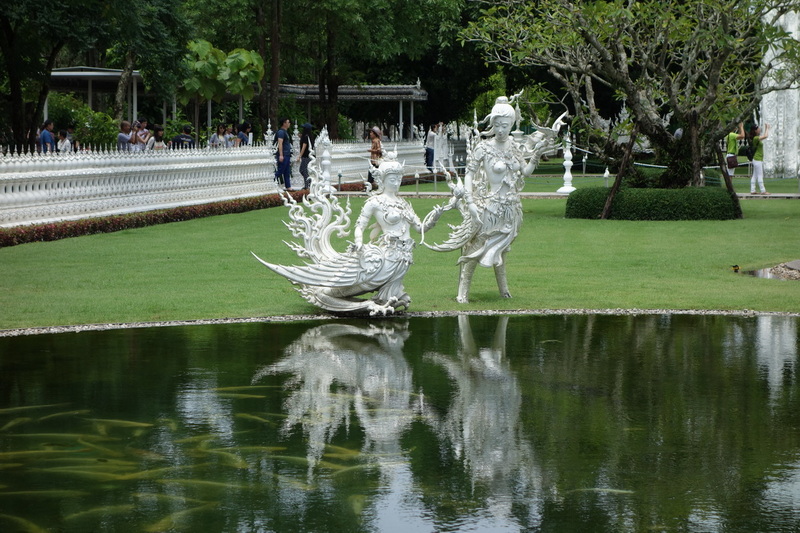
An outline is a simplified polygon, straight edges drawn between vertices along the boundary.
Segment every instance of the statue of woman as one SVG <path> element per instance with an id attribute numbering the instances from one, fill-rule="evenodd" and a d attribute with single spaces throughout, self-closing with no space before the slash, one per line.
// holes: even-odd
<path id="1" fill-rule="evenodd" d="M 444 252 L 461 248 L 460 267 L 457 302 L 467 303 L 473 274 L 477 266 L 493 267 L 500 294 L 505 298 L 510 298 L 505 268 L 505 259 L 512 243 L 519 233 L 523 217 L 519 193 L 524 186 L 525 178 L 532 174 L 542 153 L 551 146 L 549 141 L 556 137 L 562 124 L 563 114 L 550 129 L 538 127 L 535 133 L 526 137 L 524 146 L 520 146 L 510 134 L 518 115 L 506 97 L 499 97 L 488 117 L 490 127 L 482 136 L 489 137 L 478 144 L 468 156 L 462 189 L 459 185 L 454 188 L 454 194 L 461 197 L 463 203 L 462 212 L 465 216 L 465 222 L 454 229 L 446 243 L 430 246 L 435 250 Z"/>
<path id="2" fill-rule="evenodd" d="M 402 180 L 403 165 L 393 159 L 393 154 L 389 154 L 372 173 L 378 188 L 367 200 L 356 222 L 353 234 L 354 241 L 345 253 L 334 252 L 329 245 L 316 246 L 327 229 L 321 228 L 306 237 L 306 243 L 315 243 L 315 250 L 302 250 L 304 256 L 312 261 L 304 266 L 289 266 L 275 265 L 259 259 L 264 265 L 299 285 L 298 291 L 310 302 L 329 311 L 342 314 L 392 314 L 400 308 L 408 308 L 412 298 L 405 292 L 403 279 L 413 261 L 412 252 L 417 243 L 411 236 L 411 229 L 422 233 L 434 226 L 443 209 L 437 206 L 427 217 L 424 225 L 409 203 L 397 195 Z M 297 211 L 291 217 L 298 223 L 297 227 L 312 228 L 312 219 L 300 220 L 306 216 Z M 314 196 L 315 186 L 312 182 L 312 202 L 330 202 L 330 197 Z M 373 292 L 374 296 L 367 300 L 356 297 Z M 324 206 L 316 212 L 325 211 Z"/>

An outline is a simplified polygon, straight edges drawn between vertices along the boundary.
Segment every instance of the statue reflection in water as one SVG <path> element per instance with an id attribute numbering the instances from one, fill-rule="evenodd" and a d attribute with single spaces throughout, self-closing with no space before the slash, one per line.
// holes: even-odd
<path id="1" fill-rule="evenodd" d="M 490 508 L 493 516 L 511 519 L 511 505 L 522 505 L 536 516 L 541 498 L 541 475 L 535 463 L 531 444 L 523 436 L 520 422 L 521 394 L 517 380 L 505 356 L 505 339 L 508 317 L 500 317 L 490 346 L 479 346 L 474 339 L 468 316 L 458 316 L 460 347 L 456 354 L 426 353 L 424 359 L 443 368 L 453 389 L 446 394 L 452 400 L 445 410 L 430 405 L 424 390 L 416 387 L 412 368 L 404 352 L 404 345 L 410 333 L 406 323 L 391 322 L 323 325 L 309 330 L 287 348 L 284 359 L 258 370 L 252 381 L 254 385 L 268 375 L 289 375 L 284 406 L 287 416 L 280 431 L 287 436 L 301 429 L 307 443 L 308 477 L 313 477 L 313 468 L 337 447 L 331 445 L 344 434 L 356 435 L 363 441 L 358 452 L 361 465 L 379 468 L 389 492 L 399 491 L 396 496 L 408 500 L 409 495 L 421 489 L 424 497 L 457 499 L 467 497 L 481 484 L 493 497 L 478 506 Z M 422 480 L 417 481 L 409 464 L 408 436 L 414 423 L 425 423 L 438 438 L 438 442 L 425 442 L 428 458 L 437 447 L 445 454 L 452 453 L 472 480 L 458 490 L 446 480 L 460 477 L 457 471 L 441 473 L 443 484 L 451 487 L 445 495 Z M 432 391 L 434 397 L 441 397 L 446 391 Z M 444 463 L 455 464 L 450 459 L 434 468 L 444 468 Z M 417 465 L 428 470 L 434 465 Z M 412 489 L 417 482 L 423 486 Z"/>
<path id="2" fill-rule="evenodd" d="M 476 343 L 470 324 L 470 316 L 458 315 L 460 345 L 458 353 L 453 356 L 441 354 L 427 354 L 426 358 L 440 366 L 446 371 L 455 387 L 447 412 L 436 428 L 442 440 L 449 443 L 469 471 L 474 483 L 481 482 L 488 483 L 496 496 L 508 496 L 524 494 L 531 497 L 541 489 L 541 475 L 534 460 L 532 446 L 523 435 L 520 420 L 522 397 L 517 379 L 508 362 L 505 349 L 508 316 L 499 317 L 491 344 L 483 347 Z"/>
<path id="3" fill-rule="evenodd" d="M 406 322 L 390 321 L 358 325 L 342 324 L 328 324 L 310 329 L 287 348 L 283 360 L 258 370 L 253 379 L 253 384 L 270 374 L 287 374 L 291 376 L 286 386 L 290 389 L 284 404 L 287 416 L 281 430 L 287 435 L 300 426 L 307 440 L 309 464 L 314 465 L 321 459 L 327 445 L 342 428 L 349 428 L 353 415 L 363 430 L 364 440 L 361 451 L 366 457 L 399 458 L 401 451 L 400 437 L 414 420 L 429 416 L 422 395 L 413 391 L 413 373 L 403 353 L 403 346 L 409 334 Z"/>

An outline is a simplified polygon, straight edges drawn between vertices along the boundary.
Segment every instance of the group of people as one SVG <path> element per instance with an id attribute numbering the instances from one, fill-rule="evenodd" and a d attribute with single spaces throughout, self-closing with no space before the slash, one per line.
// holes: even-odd
<path id="1" fill-rule="evenodd" d="M 740 122 L 737 130 L 730 132 L 726 138 L 727 152 L 726 159 L 731 162 L 735 160 L 739 150 L 739 141 L 745 139 L 748 146 L 750 147 L 752 159 L 752 173 L 750 187 L 750 193 L 754 194 L 769 195 L 764 184 L 764 173 L 763 164 L 764 156 L 763 141 L 768 138 L 770 125 L 766 123 L 763 132 L 760 126 L 756 124 L 752 125 L 746 134 L 743 123 Z M 728 173 L 732 176 L 736 167 L 729 163 Z"/>
<path id="2" fill-rule="evenodd" d="M 275 179 L 279 187 L 287 191 L 296 191 L 291 182 L 292 145 L 293 141 L 289 129 L 292 121 L 288 118 L 279 118 L 279 127 L 274 136 L 273 143 L 275 150 L 276 168 Z M 303 123 L 299 145 L 299 150 L 295 160 L 300 164 L 299 171 L 303 179 L 303 189 L 310 189 L 310 179 L 308 167 L 311 159 L 310 153 L 314 146 L 313 126 L 309 123 Z"/>
<path id="3" fill-rule="evenodd" d="M 37 138 L 37 147 L 40 153 L 63 153 L 75 151 L 79 149 L 78 143 L 73 138 L 72 127 L 58 131 L 57 136 L 54 132 L 55 128 L 53 121 L 48 119 L 44 121 L 39 131 Z"/>
<path id="4" fill-rule="evenodd" d="M 122 151 L 135 151 L 194 148 L 196 144 L 190 125 L 184 125 L 181 132 L 168 140 L 164 137 L 165 133 L 163 127 L 157 124 L 153 126 L 152 131 L 148 128 L 148 121 L 144 117 L 132 123 L 128 121 L 121 121 L 117 140 L 117 150 Z M 238 125 L 227 123 L 220 123 L 209 139 L 209 148 L 227 148 L 250 145 L 252 127 L 250 123 L 244 122 Z"/>
<path id="5" fill-rule="evenodd" d="M 148 127 L 148 122 L 146 118 L 142 118 L 134 122 L 124 121 L 120 122 L 120 131 L 117 136 L 117 149 L 121 151 L 133 151 L 162 150 L 170 147 L 170 141 L 164 140 L 164 130 L 162 126 L 158 125 L 154 125 L 152 131 Z M 191 141 L 191 146 L 194 146 L 194 141 L 189 134 L 192 129 L 188 126 L 184 128 L 184 133 Z M 184 143 L 189 142 L 184 139 Z"/>

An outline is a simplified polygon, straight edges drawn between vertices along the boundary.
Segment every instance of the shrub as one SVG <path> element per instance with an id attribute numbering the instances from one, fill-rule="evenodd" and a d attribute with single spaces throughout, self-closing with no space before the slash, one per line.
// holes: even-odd
<path id="1" fill-rule="evenodd" d="M 618 220 L 727 220 L 736 218 L 734 204 L 727 190 L 720 188 L 707 188 L 659 189 L 638 189 L 624 188 L 619 190 L 612 206 L 610 218 Z M 567 203 L 565 217 L 570 218 L 596 219 L 600 217 L 610 190 L 602 186 L 577 190 L 570 194 Z"/>
<path id="2" fill-rule="evenodd" d="M 182 221 L 211 216 L 238 213 L 284 205 L 282 198 L 278 193 L 260 196 L 189 206 L 184 206 L 168 209 L 59 222 L 21 226 L 0 229 L 0 248 L 39 241 L 51 241 L 66 238 L 101 233 L 108 233 L 126 229 L 137 228 L 158 224 Z M 298 200 L 303 193 L 291 193 Z"/>
<path id="3" fill-rule="evenodd" d="M 116 146 L 117 136 L 119 129 L 119 123 L 106 113 L 96 112 L 91 109 L 84 103 L 72 94 L 65 94 L 52 92 L 49 96 L 49 116 L 54 122 L 57 130 L 65 129 L 70 125 L 75 126 L 74 138 L 84 147 Z"/>

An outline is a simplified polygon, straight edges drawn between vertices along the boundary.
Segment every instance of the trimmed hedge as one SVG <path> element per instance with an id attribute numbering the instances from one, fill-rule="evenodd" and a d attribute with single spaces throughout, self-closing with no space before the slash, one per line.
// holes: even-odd
<path id="1" fill-rule="evenodd" d="M 698 188 L 688 187 L 680 189 L 655 189 L 623 188 L 619 190 L 612 205 L 610 219 L 639 221 L 646 220 L 658 221 L 675 220 L 728 220 L 736 218 L 734 203 L 726 189 L 715 187 L 706 187 Z M 607 198 L 611 189 L 603 187 L 577 189 L 569 195 L 566 207 L 565 218 L 599 219 L 601 215 Z"/>
<path id="2" fill-rule="evenodd" d="M 0 228 L 0 248 L 41 241 L 52 241 L 72 237 L 102 233 L 107 233 L 129 229 L 219 215 L 239 213 L 285 205 L 280 194 L 267 195 L 188 206 L 120 215 L 116 215 L 50 223 L 19 226 L 8 228 Z M 363 191 L 364 187 L 363 183 L 348 183 L 341 186 L 341 191 Z M 308 191 L 298 191 L 290 194 L 297 200 L 304 196 Z"/>

